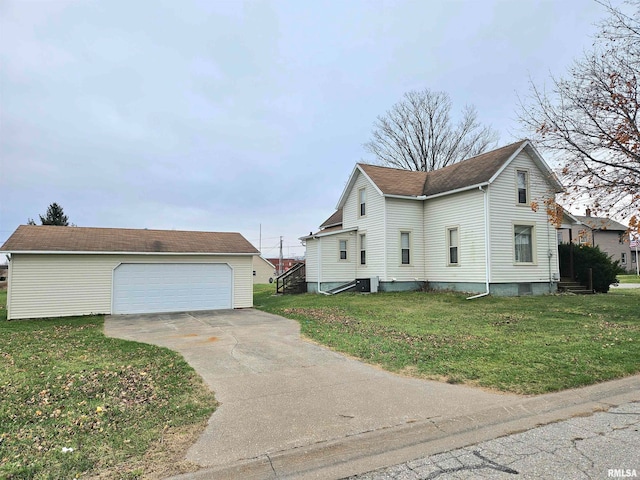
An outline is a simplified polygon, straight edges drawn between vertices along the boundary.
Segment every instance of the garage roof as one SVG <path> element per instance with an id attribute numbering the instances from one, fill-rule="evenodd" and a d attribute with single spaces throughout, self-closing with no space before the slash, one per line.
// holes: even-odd
<path id="1" fill-rule="evenodd" d="M 246 254 L 259 254 L 258 250 L 238 232 L 211 232 L 138 229 L 100 228 L 53 226 L 39 226 L 21 225 L 11 236 L 0 249 L 2 251 L 13 253 L 24 252 L 58 252 L 143 253 Z"/>

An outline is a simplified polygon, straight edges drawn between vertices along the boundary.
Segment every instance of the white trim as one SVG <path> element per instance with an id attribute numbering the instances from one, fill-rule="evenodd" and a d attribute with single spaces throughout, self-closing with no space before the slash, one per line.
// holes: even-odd
<path id="1" fill-rule="evenodd" d="M 401 268 L 414 267 L 414 255 L 415 251 L 413 248 L 413 238 L 414 236 L 412 227 L 405 229 L 399 229 L 398 233 L 399 259 L 400 260 L 398 266 Z M 407 233 L 408 239 L 409 263 L 403 263 L 402 252 L 402 235 Z"/>
<path id="2" fill-rule="evenodd" d="M 383 194 L 384 197 L 391 198 L 402 199 L 413 200 L 417 200 L 421 201 L 427 199 L 428 197 L 422 195 L 420 196 L 411 196 L 392 194 Z"/>
<path id="3" fill-rule="evenodd" d="M 512 220 L 511 238 L 512 240 L 512 259 L 514 266 L 538 266 L 537 249 L 538 251 L 537 226 L 536 222 Z M 527 262 L 517 261 L 516 258 L 515 229 L 516 226 L 523 227 L 529 227 L 531 230 L 531 246 L 532 262 Z"/>
<path id="4" fill-rule="evenodd" d="M 385 198 L 383 198 L 383 258 L 383 280 L 386 281 L 388 277 L 387 274 L 388 257 L 387 234 L 388 236 L 387 227 L 387 202 Z"/>
<path id="5" fill-rule="evenodd" d="M 556 188 L 556 193 L 564 192 L 564 188 L 557 178 L 554 172 L 550 168 L 539 153 L 531 143 L 530 141 L 526 140 L 522 144 L 503 164 L 493 176 L 488 181 L 489 184 L 493 183 L 496 179 L 510 164 L 525 148 L 530 156 L 538 168 L 542 171 L 546 171 L 547 174 L 545 178 L 549 184 Z"/>
<path id="6" fill-rule="evenodd" d="M 461 261 L 460 235 L 461 237 L 460 224 L 445 226 L 445 242 L 447 250 L 446 257 L 446 267 L 458 267 L 461 265 Z M 455 247 L 457 250 L 456 254 L 457 260 L 455 263 L 451 261 L 451 247 Z M 455 229 L 457 240 L 455 245 L 451 245 L 451 237 L 450 233 Z"/>
<path id="7" fill-rule="evenodd" d="M 208 253 L 196 252 L 147 252 L 125 251 L 47 251 L 43 250 L 25 251 L 12 251 L 6 250 L 3 252 L 14 254 L 36 254 L 87 255 L 148 255 L 171 256 L 259 256 L 260 252 L 252 253 L 216 253 L 212 252 Z"/>
<path id="8" fill-rule="evenodd" d="M 326 233 L 319 233 L 304 237 L 300 237 L 303 238 L 317 238 L 329 236 L 343 233 L 348 232 L 356 231 L 359 229 L 356 227 L 350 227 L 350 228 L 338 230 Z"/>
<path id="9" fill-rule="evenodd" d="M 339 199 L 338 203 L 335 209 L 337 210 L 343 207 L 346 202 L 347 197 L 349 193 L 353 187 L 355 183 L 355 176 L 356 172 L 360 172 L 368 181 L 382 197 L 384 194 L 380 189 L 364 171 L 361 167 L 360 164 L 356 164 L 349 178 L 346 186 L 342 194 Z"/>
<path id="10" fill-rule="evenodd" d="M 470 186 L 462 187 L 458 189 L 448 191 L 424 197 L 425 201 L 426 200 L 440 197 L 452 194 L 464 192 L 470 190 L 472 190 L 486 186 L 490 183 L 484 181 L 483 183 L 477 184 Z"/>

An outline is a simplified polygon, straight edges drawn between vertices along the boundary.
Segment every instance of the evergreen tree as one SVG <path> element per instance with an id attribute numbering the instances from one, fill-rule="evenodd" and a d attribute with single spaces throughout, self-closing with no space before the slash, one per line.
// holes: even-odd
<path id="1" fill-rule="evenodd" d="M 69 226 L 68 216 L 64 214 L 63 208 L 55 202 L 50 204 L 48 208 L 45 216 L 39 215 L 40 219 L 42 225 Z M 28 218 L 28 225 L 36 225 L 32 218 Z"/>

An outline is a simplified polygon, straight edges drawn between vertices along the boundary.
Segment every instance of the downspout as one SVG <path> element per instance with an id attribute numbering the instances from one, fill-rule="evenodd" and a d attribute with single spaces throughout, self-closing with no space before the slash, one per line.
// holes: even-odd
<path id="1" fill-rule="evenodd" d="M 549 293 L 553 293 L 553 287 L 552 266 L 552 261 L 553 253 L 551 249 L 550 232 L 550 222 L 547 217 L 547 231 L 548 253 L 549 276 Z M 556 246 L 557 244 L 557 237 L 556 239 Z M 557 251 L 557 246 L 556 249 Z"/>
<path id="2" fill-rule="evenodd" d="M 383 256 L 383 269 L 384 281 L 387 281 L 387 200 L 383 196 Z"/>
<path id="3" fill-rule="evenodd" d="M 490 260 L 489 229 L 488 190 L 489 186 L 487 184 L 486 190 L 481 187 L 483 186 L 478 187 L 480 191 L 482 191 L 484 195 L 484 220 L 485 226 L 484 230 L 485 236 L 485 280 L 486 292 L 466 298 L 470 300 L 486 296 L 490 294 Z"/>

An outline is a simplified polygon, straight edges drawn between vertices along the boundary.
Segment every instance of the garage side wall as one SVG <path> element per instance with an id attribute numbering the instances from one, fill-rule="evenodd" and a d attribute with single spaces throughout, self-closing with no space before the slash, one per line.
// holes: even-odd
<path id="1" fill-rule="evenodd" d="M 252 307 L 252 256 L 146 255 L 40 254 L 12 254 L 8 312 L 8 319 L 56 317 L 111 313 L 111 304 L 113 269 L 121 263 L 227 263 L 233 268 L 233 298 L 234 308 Z"/>

